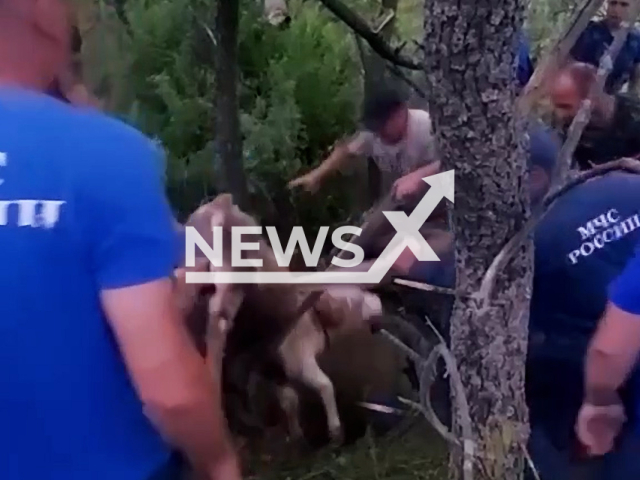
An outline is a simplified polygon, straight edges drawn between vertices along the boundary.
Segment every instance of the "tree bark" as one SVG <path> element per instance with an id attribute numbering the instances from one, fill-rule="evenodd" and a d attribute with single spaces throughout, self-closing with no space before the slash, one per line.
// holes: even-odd
<path id="1" fill-rule="evenodd" d="M 475 294 L 492 260 L 507 242 L 527 222 L 529 211 L 522 123 L 515 115 L 514 47 L 517 33 L 523 25 L 524 0 L 425 0 L 425 69 L 429 91 L 429 106 L 446 169 L 455 169 L 457 194 L 452 216 L 456 244 L 457 289 L 463 294 L 455 304 L 450 326 L 451 349 L 455 356 L 470 405 L 476 454 L 483 458 L 474 478 L 515 480 L 521 477 L 525 462 L 522 447 L 528 436 L 528 416 L 524 393 L 524 375 L 532 270 L 532 247 L 529 241 L 510 264 L 498 275 L 496 293 L 484 310 Z M 455 450 L 452 454 L 452 478 L 463 479 L 461 453 Z M 461 437 L 460 418 L 454 407 L 458 402 L 454 399 L 453 427 L 456 434 Z"/>
<path id="2" fill-rule="evenodd" d="M 243 165 L 242 142 L 240 127 L 238 93 L 237 89 L 239 73 L 238 58 L 239 0 L 218 0 L 216 9 L 214 34 L 215 38 L 215 98 L 214 139 L 217 164 L 221 172 L 220 183 L 220 189 L 232 194 L 235 203 L 243 209 L 249 209 L 249 201 L 247 184 Z"/>

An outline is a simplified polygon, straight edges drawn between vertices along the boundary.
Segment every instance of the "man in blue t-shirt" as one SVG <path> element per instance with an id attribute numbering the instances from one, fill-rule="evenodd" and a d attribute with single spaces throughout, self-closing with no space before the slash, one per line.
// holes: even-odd
<path id="1" fill-rule="evenodd" d="M 622 23 L 629 18 L 630 0 L 608 0 L 606 14 L 604 20 L 591 21 L 575 43 L 570 52 L 571 57 L 576 61 L 590 64 L 597 67 L 603 55 L 613 42 L 615 32 L 622 27 Z M 612 94 L 617 93 L 629 81 L 629 90 L 639 94 L 640 87 L 640 32 L 634 27 L 629 33 L 614 63 L 614 67 L 607 79 L 605 85 L 605 92 Z"/>
<path id="2" fill-rule="evenodd" d="M 640 404 L 637 397 L 632 408 L 625 410 L 619 391 L 637 365 L 640 352 L 640 244 L 638 244 L 635 256 L 629 261 L 624 270 L 611 285 L 606 309 L 597 331 L 589 347 L 586 361 L 584 399 L 576 425 L 578 437 L 592 455 L 604 455 L 611 451 L 619 441 L 625 422 L 629 417 L 637 422 L 640 411 Z M 632 434 L 634 442 L 635 463 L 624 470 L 625 478 L 640 478 L 640 432 L 636 425 Z M 639 225 L 638 213 L 633 218 L 633 226 Z M 637 376 L 634 382 L 637 390 Z"/>
<path id="3" fill-rule="evenodd" d="M 0 468 L 2 480 L 166 480 L 178 478 L 172 466 L 172 452 L 177 449 L 209 480 L 237 480 L 241 477 L 226 431 L 219 389 L 187 333 L 172 285 L 172 277 L 179 253 L 174 221 L 164 193 L 154 145 L 139 132 L 94 110 L 76 109 L 43 93 L 67 59 L 69 39 L 66 0 L 1 0 L 0 5 L 0 246 Z"/>
<path id="4" fill-rule="evenodd" d="M 608 284 L 622 271 L 640 237 L 640 175 L 616 172 L 594 179 L 571 190 L 559 199 L 539 224 L 535 233 L 535 265 L 530 315 L 526 389 L 531 425 L 530 450 L 543 480 L 571 478 L 571 472 L 582 464 L 574 427 L 583 395 L 583 366 L 588 343 L 605 308 Z M 546 193 L 561 143 L 547 129 L 535 128 L 530 133 L 529 175 L 532 202 L 537 205 Z M 638 445 L 631 431 L 626 430 L 619 446 L 599 467 L 602 480 L 614 480 L 640 477 L 625 475 L 635 466 L 640 467 Z M 441 256 L 442 262 L 426 262 L 417 265 L 410 276 L 441 286 L 452 287 L 455 281 L 452 254 Z M 633 393 L 630 389 L 621 393 L 628 408 L 633 406 Z"/>
<path id="5" fill-rule="evenodd" d="M 606 306 L 608 285 L 623 269 L 640 237 L 640 174 L 614 172 L 587 182 L 572 189 L 557 201 L 536 229 L 533 292 L 531 303 L 529 331 L 529 351 L 527 361 L 527 397 L 532 428 L 531 451 L 541 470 L 542 479 L 569 478 L 569 472 L 584 459 L 582 448 L 575 436 L 574 427 L 584 391 L 584 360 L 589 342 L 595 332 L 598 321 Z M 640 445 L 631 431 L 626 431 L 616 452 L 603 459 L 599 478 L 609 480 L 640 478 Z M 635 392 L 627 384 L 621 394 L 629 412 L 633 409 Z M 627 476 L 633 467 L 636 476 Z"/>

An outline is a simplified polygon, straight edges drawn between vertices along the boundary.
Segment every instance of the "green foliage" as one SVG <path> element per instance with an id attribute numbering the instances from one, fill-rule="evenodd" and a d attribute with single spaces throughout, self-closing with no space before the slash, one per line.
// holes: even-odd
<path id="1" fill-rule="evenodd" d="M 447 445 L 424 422 L 413 420 L 414 424 L 408 430 L 393 432 L 386 437 L 376 437 L 371 431 L 354 446 L 343 448 L 338 452 L 328 449 L 314 454 L 296 457 L 289 445 L 279 448 L 271 442 L 259 458 L 249 458 L 247 477 L 253 480 L 292 480 L 296 479 L 331 480 L 340 479 L 353 480 L 445 480 L 449 478 L 447 466 Z"/>
<path id="2" fill-rule="evenodd" d="M 525 25 L 529 38 L 531 39 L 533 54 L 538 58 L 542 52 L 544 52 L 566 27 L 568 21 L 572 13 L 576 3 L 569 0 L 544 0 L 540 1 L 536 0 L 529 3 Z"/>
<path id="3" fill-rule="evenodd" d="M 286 182 L 296 175 L 308 170 L 324 158 L 328 150 L 337 139 L 353 130 L 359 103 L 360 75 L 354 46 L 344 27 L 335 21 L 317 5 L 294 0 L 289 6 L 293 21 L 287 30 L 277 30 L 261 21 L 261 11 L 249 7 L 242 17 L 240 47 L 240 64 L 242 68 L 242 122 L 247 160 L 245 164 L 252 184 L 280 198 L 286 190 Z M 301 213 L 305 206 L 294 200 L 296 212 L 305 218 L 291 219 L 313 225 L 319 222 L 340 220 L 327 218 L 322 213 L 327 210 L 326 199 L 305 199 L 307 214 Z M 340 195 L 336 202 L 348 203 L 344 195 Z"/>
<path id="4" fill-rule="evenodd" d="M 290 193 L 286 187 L 287 181 L 321 161 L 335 141 L 353 131 L 361 97 L 361 66 L 352 33 L 316 1 L 288 0 L 292 22 L 288 28 L 275 28 L 263 20 L 260 1 L 241 0 L 241 15 L 239 47 L 241 124 L 245 154 L 243 160 L 252 192 L 263 215 L 288 215 L 290 221 L 314 226 L 344 220 L 348 215 L 354 191 L 344 180 L 312 198 Z M 167 153 L 167 177 L 170 197 L 178 212 L 189 212 L 207 196 L 215 195 L 216 172 L 212 147 L 214 90 L 212 26 L 215 0 L 127 0 L 127 13 L 132 35 L 125 35 L 122 28 L 114 35 L 114 14 L 98 0 L 100 19 L 95 41 L 87 49 L 94 84 L 115 98 L 110 105 L 126 120 L 161 141 Z M 568 0 L 542 0 L 529 3 L 526 29 L 538 55 L 566 21 L 572 5 Z M 401 0 L 398 14 L 398 36 L 407 39 L 420 37 L 423 7 L 422 0 Z M 380 2 L 376 0 L 347 0 L 347 4 L 372 21 L 379 13 Z"/>
<path id="5" fill-rule="evenodd" d="M 326 205 L 326 197 L 304 198 L 305 208 L 299 208 L 302 202 L 287 190 L 286 183 L 293 177 L 308 170 L 324 158 L 335 141 L 353 130 L 360 101 L 360 65 L 353 40 L 348 31 L 317 3 L 291 0 L 289 7 L 293 21 L 287 29 L 275 28 L 263 20 L 259 1 L 243 0 L 241 15 L 239 49 L 241 82 L 240 87 L 241 123 L 245 155 L 244 162 L 252 192 L 263 199 L 258 203 L 280 210 L 283 203 L 287 204 L 294 221 L 310 224 L 342 220 L 348 206 L 348 193 L 334 195 L 333 205 Z M 121 77 L 109 80 L 126 84 L 128 101 L 120 102 L 119 114 L 151 136 L 159 138 L 168 154 L 168 188 L 173 205 L 181 212 L 190 211 L 205 197 L 215 193 L 215 170 L 212 151 L 214 90 L 213 59 L 214 44 L 211 30 L 214 0 L 128 0 L 127 15 L 131 28 L 131 36 L 123 35 L 117 52 L 113 52 L 108 61 L 123 64 Z"/>

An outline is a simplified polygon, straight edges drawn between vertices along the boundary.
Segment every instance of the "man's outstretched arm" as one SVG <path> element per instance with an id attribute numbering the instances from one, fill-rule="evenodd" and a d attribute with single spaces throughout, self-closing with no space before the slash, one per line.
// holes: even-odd
<path id="1" fill-rule="evenodd" d="M 171 279 L 179 253 L 175 226 L 169 206 L 164 195 L 156 149 L 143 137 L 129 133 L 125 138 L 105 139 L 99 158 L 90 162 L 80 179 L 82 183 L 78 212 L 90 250 L 104 311 L 114 334 L 134 385 L 148 416 L 168 443 L 185 454 L 195 468 L 213 480 L 240 480 L 239 468 L 230 440 L 223 411 L 220 378 L 212 378 L 187 331 Z"/>
<path id="2" fill-rule="evenodd" d="M 371 134 L 368 132 L 360 132 L 349 140 L 340 142 L 334 147 L 331 153 L 321 164 L 311 171 L 293 180 L 289 184 L 289 188 L 302 187 L 308 191 L 315 192 L 328 177 L 346 167 L 352 159 L 358 156 L 365 156 L 369 154 L 369 149 L 371 141 Z"/>

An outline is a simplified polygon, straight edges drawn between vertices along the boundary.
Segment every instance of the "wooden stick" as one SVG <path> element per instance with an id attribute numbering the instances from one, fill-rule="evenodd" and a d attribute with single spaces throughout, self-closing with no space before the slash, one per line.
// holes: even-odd
<path id="1" fill-rule="evenodd" d="M 392 47 L 384 40 L 382 36 L 373 31 L 365 21 L 348 6 L 340 0 L 319 0 L 322 4 L 344 23 L 367 42 L 376 53 L 386 60 L 391 62 L 399 66 L 413 70 L 422 70 L 423 66 L 418 62 L 404 56 L 396 49 Z"/>

